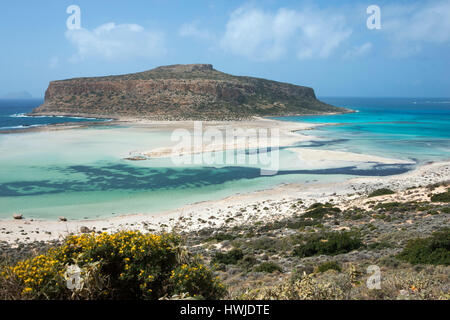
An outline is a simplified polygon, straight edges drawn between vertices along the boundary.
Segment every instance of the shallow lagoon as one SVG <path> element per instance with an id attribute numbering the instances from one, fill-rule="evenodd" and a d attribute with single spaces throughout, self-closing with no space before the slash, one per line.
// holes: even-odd
<path id="1" fill-rule="evenodd" d="M 144 151 L 167 146 L 170 142 L 170 132 L 157 132 L 143 127 L 112 126 L 44 132 L 36 132 L 0 135 L 0 218 L 11 218 L 13 212 L 19 212 L 28 218 L 54 219 L 61 215 L 71 219 L 110 217 L 121 214 L 154 213 L 177 208 L 194 202 L 221 199 L 234 194 L 266 189 L 284 183 L 304 183 L 341 181 L 350 177 L 373 175 L 387 175 L 405 172 L 413 167 L 405 165 L 384 166 L 371 163 L 353 163 L 313 168 L 305 167 L 291 148 L 281 148 L 280 153 L 280 169 L 275 176 L 260 176 L 260 167 L 251 165 L 205 167 L 196 165 L 186 166 L 176 166 L 168 159 L 156 159 L 144 161 L 128 161 L 123 159 L 135 151 Z M 430 135 L 413 133 L 405 129 L 403 120 L 388 121 L 387 125 L 379 124 L 387 119 L 379 112 L 380 118 L 374 122 L 373 113 L 371 121 L 362 112 L 349 115 L 288 119 L 298 121 L 333 122 L 343 121 L 345 125 L 324 127 L 304 132 L 321 137 L 316 141 L 303 143 L 295 147 L 340 150 L 406 159 L 416 159 L 420 162 L 449 158 L 449 141 L 445 125 L 449 115 L 445 112 L 436 118 L 436 123 L 443 122 L 444 133 Z M 428 116 L 415 113 L 416 121 L 424 125 L 430 121 Z M 401 129 L 396 132 L 387 129 L 397 127 Z M 430 131 L 439 127 L 435 123 Z"/>
<path id="2" fill-rule="evenodd" d="M 328 172 L 326 168 L 311 170 L 302 169 L 297 155 L 286 149 L 280 150 L 280 169 L 276 176 L 261 176 L 259 167 L 249 166 L 235 166 L 205 167 L 196 165 L 186 166 L 176 166 L 168 159 L 158 159 L 143 161 L 128 161 L 123 159 L 132 151 L 145 150 L 166 146 L 170 140 L 170 132 L 149 132 L 142 128 L 120 127 L 109 126 L 96 128 L 0 135 L 0 199 L 1 203 L 0 218 L 9 218 L 13 212 L 21 212 L 28 218 L 53 218 L 64 216 L 74 219 L 105 217 L 117 214 L 150 213 L 173 209 L 191 203 L 208 200 L 220 199 L 234 194 L 266 189 L 282 183 L 300 182 L 309 183 L 320 181 L 340 181 L 352 175 L 368 173 L 370 169 L 356 172 L 357 168 L 338 168 Z"/>

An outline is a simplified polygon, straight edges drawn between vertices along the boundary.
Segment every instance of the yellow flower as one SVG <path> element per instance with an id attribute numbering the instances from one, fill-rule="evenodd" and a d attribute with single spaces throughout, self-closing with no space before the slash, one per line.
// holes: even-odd
<path id="1" fill-rule="evenodd" d="M 32 292 L 32 288 L 28 287 L 27 287 L 22 291 L 22 295 Z"/>

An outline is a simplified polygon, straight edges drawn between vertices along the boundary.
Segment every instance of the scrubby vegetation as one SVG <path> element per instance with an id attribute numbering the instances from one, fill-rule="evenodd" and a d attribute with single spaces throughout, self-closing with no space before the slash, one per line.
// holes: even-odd
<path id="1" fill-rule="evenodd" d="M 1 285 L 0 298 L 8 299 L 157 299 L 178 294 L 186 294 L 190 296 L 198 296 L 209 299 L 221 298 L 226 292 L 222 284 L 213 276 L 213 272 L 201 263 L 199 259 L 183 249 L 180 238 L 170 234 L 143 234 L 139 232 L 130 231 L 111 234 L 87 234 L 69 237 L 62 246 L 55 247 L 44 254 L 4 267 L 1 273 Z M 71 290 L 67 284 L 71 278 L 75 282 Z"/>
<path id="2" fill-rule="evenodd" d="M 387 188 L 380 188 L 382 189 L 378 189 L 369 194 L 368 197 L 375 197 L 385 195 L 394 194 L 395 192 Z"/>
<path id="3" fill-rule="evenodd" d="M 333 273 L 313 273 L 304 275 L 298 279 L 288 278 L 273 285 L 265 286 L 261 288 L 246 288 L 237 298 L 241 299 L 260 300 L 340 300 L 349 299 L 372 300 L 378 299 L 388 300 L 433 299 L 449 300 L 450 296 L 445 287 L 448 275 L 445 270 L 439 269 L 429 269 L 416 272 L 407 269 L 391 271 L 392 270 L 383 270 L 383 276 L 380 289 L 371 289 L 367 287 L 366 282 L 369 278 L 362 271 L 357 269 L 354 264 L 349 264 L 343 272 Z"/>
<path id="4" fill-rule="evenodd" d="M 242 250 L 238 249 L 234 249 L 230 251 L 225 253 L 217 252 L 213 259 L 213 262 L 227 265 L 228 264 L 235 264 L 244 257 Z"/>
<path id="5" fill-rule="evenodd" d="M 450 189 L 447 189 L 447 191 L 442 193 L 435 194 L 431 196 L 431 201 L 434 202 L 450 202 Z"/>
<path id="6" fill-rule="evenodd" d="M 178 231 L 178 235 L 129 232 L 114 234 L 88 234 L 70 237 L 61 244 L 53 243 L 54 249 L 46 250 L 25 246 L 3 251 L 0 242 L 0 265 L 5 263 L 4 257 L 11 257 L 0 278 L 0 299 L 147 299 L 170 298 L 175 296 L 207 298 L 248 299 L 450 299 L 449 288 L 450 269 L 449 262 L 450 246 L 448 220 L 450 205 L 442 201 L 433 202 L 428 200 L 443 190 L 410 189 L 400 196 L 396 195 L 384 201 L 362 196 L 362 201 L 344 206 L 334 201 L 323 203 L 293 202 L 285 205 L 291 213 L 281 218 L 255 221 L 243 224 L 235 224 L 236 216 L 246 214 L 242 209 L 234 215 L 225 211 L 227 223 L 219 228 L 208 226 L 193 232 Z M 64 274 L 69 266 L 78 265 L 85 280 L 81 290 L 68 290 Z M 371 289 L 366 285 L 370 275 L 369 266 L 377 266 L 382 274 L 381 289 Z M 268 209 L 272 204 L 263 203 L 254 211 Z M 419 196 L 408 200 L 408 193 Z M 429 192 L 426 199 L 422 196 L 424 191 Z"/>
<path id="7" fill-rule="evenodd" d="M 334 270 L 338 272 L 341 272 L 342 270 L 339 264 L 335 261 L 329 261 L 323 263 L 318 266 L 317 271 L 321 273 L 330 270 Z"/>
<path id="8" fill-rule="evenodd" d="M 411 239 L 401 253 L 397 257 L 412 264 L 417 264 L 450 265 L 450 228 L 447 228 L 441 231 L 433 233 L 432 237 L 424 238 Z"/>
<path id="9" fill-rule="evenodd" d="M 333 232 L 331 233 L 327 233 L 316 235 L 311 236 L 306 239 L 301 245 L 297 246 L 294 250 L 294 255 L 301 257 L 308 257 L 321 254 L 328 255 L 335 255 L 349 252 L 355 250 L 359 248 L 363 245 L 361 239 L 355 234 L 348 232 Z"/>
<path id="10" fill-rule="evenodd" d="M 272 273 L 278 271 L 278 272 L 282 272 L 282 268 L 277 264 L 273 262 L 263 262 L 254 268 L 254 271 L 257 272 L 261 272 Z"/>

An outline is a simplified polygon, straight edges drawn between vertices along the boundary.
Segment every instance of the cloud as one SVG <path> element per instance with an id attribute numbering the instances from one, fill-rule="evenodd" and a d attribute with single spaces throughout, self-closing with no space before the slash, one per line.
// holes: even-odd
<path id="1" fill-rule="evenodd" d="M 80 61 L 90 58 L 97 58 L 111 61 L 118 60 L 124 60 L 142 57 L 153 58 L 163 56 L 166 52 L 164 40 L 164 36 L 158 32 L 145 30 L 142 26 L 135 24 L 122 24 L 108 23 L 98 27 L 91 31 L 87 29 L 68 30 L 65 35 L 71 44 L 76 48 L 77 52 L 71 59 L 73 62 Z"/>
<path id="2" fill-rule="evenodd" d="M 263 61 L 280 59 L 290 49 L 295 50 L 297 59 L 327 58 L 351 35 L 352 31 L 346 24 L 343 16 L 331 11 L 327 11 L 318 9 L 306 8 L 299 11 L 281 8 L 275 12 L 265 11 L 257 8 L 241 7 L 234 11 L 226 25 L 226 31 L 220 41 L 220 47 L 226 51 L 255 60 Z"/>
<path id="3" fill-rule="evenodd" d="M 198 22 L 193 22 L 191 23 L 187 23 L 182 25 L 179 30 L 179 35 L 185 37 L 192 37 L 205 40 L 212 40 L 215 38 L 214 37 L 209 31 L 204 29 L 200 29 L 198 25 Z"/>
<path id="4" fill-rule="evenodd" d="M 381 8 L 382 16 L 382 30 L 391 42 L 394 55 L 405 56 L 413 55 L 420 52 L 425 45 L 442 45 L 450 43 L 450 2 L 446 1 L 425 1 L 406 5 L 389 5 Z"/>
<path id="5" fill-rule="evenodd" d="M 349 50 L 344 54 L 343 58 L 348 59 L 360 57 L 365 55 L 369 52 L 370 52 L 373 46 L 371 42 L 367 42 L 359 46 L 356 46 Z"/>

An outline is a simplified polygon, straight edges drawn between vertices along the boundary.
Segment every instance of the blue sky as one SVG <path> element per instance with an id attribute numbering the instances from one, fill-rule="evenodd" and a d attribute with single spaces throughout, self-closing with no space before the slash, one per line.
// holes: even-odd
<path id="1" fill-rule="evenodd" d="M 381 1 L 377 0 L 365 1 L 234 1 L 184 1 L 144 0 L 115 1 L 107 0 L 50 0 L 32 1 L 16 0 L 2 3 L 0 11 L 0 96 L 12 92 L 26 90 L 36 97 L 43 97 L 48 81 L 76 77 L 129 73 L 147 70 L 160 65 L 184 63 L 212 63 L 216 69 L 232 74 L 255 76 L 314 87 L 317 96 L 388 96 L 411 97 L 450 97 L 450 1 Z M 81 29 L 68 30 L 66 8 L 75 4 L 81 8 Z M 368 30 L 366 21 L 369 16 L 366 12 L 368 5 L 378 5 L 381 10 L 381 29 Z"/>

